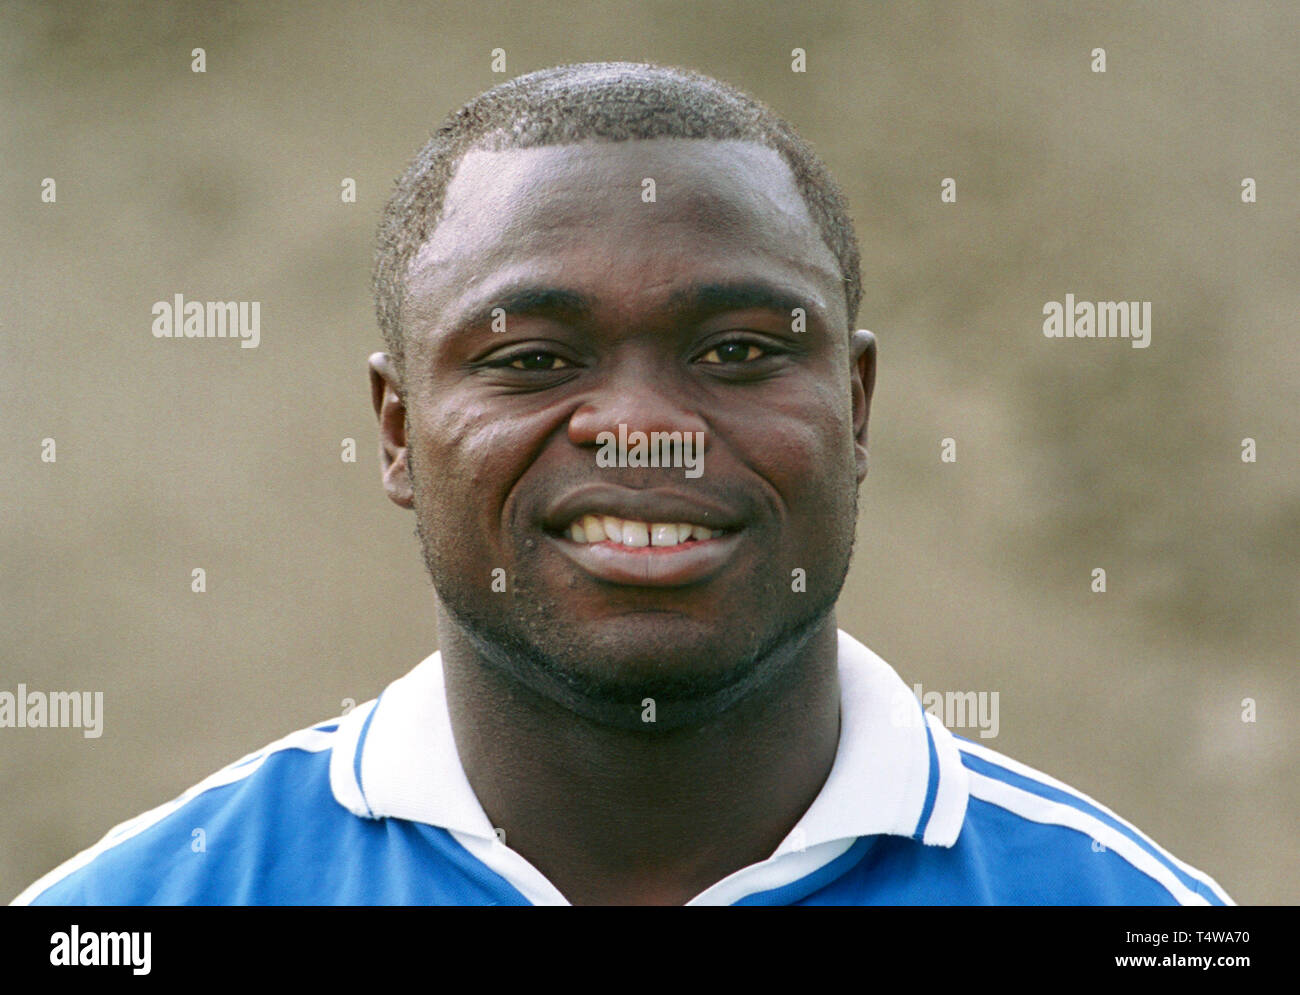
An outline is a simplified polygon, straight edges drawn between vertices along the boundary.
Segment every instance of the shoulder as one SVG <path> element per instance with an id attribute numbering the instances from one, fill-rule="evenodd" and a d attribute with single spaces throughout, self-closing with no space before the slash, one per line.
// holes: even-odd
<path id="1" fill-rule="evenodd" d="M 1228 905 L 1234 902 L 1212 877 L 1181 861 L 1132 824 L 1086 794 L 1035 769 L 960 736 L 952 736 L 968 779 L 967 844 L 979 851 L 990 870 L 1003 877 L 1010 898 L 1059 904 L 1139 904 Z"/>
<path id="2" fill-rule="evenodd" d="M 1226 905 L 1233 901 L 1211 877 L 1179 860 L 1131 824 L 1085 794 L 1037 770 L 950 731 L 886 662 L 841 630 L 839 646 L 844 703 L 841 748 L 849 784 L 836 797 L 835 829 L 853 828 L 851 870 L 817 895 L 816 901 L 881 904 Z M 902 817 L 889 821 L 872 814 L 890 804 Z"/>
<path id="3" fill-rule="evenodd" d="M 959 830 L 939 841 L 901 835 L 880 835 L 858 839 L 850 869 L 800 904 L 971 905 L 1229 905 L 1236 904 L 1212 877 L 1176 858 L 1140 830 L 1085 794 L 1034 769 L 938 726 L 934 736 L 954 748 L 958 763 L 945 774 L 963 802 Z"/>
<path id="4" fill-rule="evenodd" d="M 339 733 L 339 720 L 331 720 L 294 732 L 219 770 L 169 802 L 114 827 L 101 840 L 39 879 L 16 898 L 12 904 L 219 904 L 240 899 L 237 882 L 248 880 L 248 865 L 269 859 L 267 841 L 292 845 L 293 839 L 322 829 L 322 823 L 351 816 L 334 801 L 330 786 L 330 755 Z"/>
<path id="5" fill-rule="evenodd" d="M 941 764 L 955 814 L 952 829 L 941 836 L 886 834 L 860 837 L 843 859 L 850 866 L 797 904 L 827 905 L 1235 905 L 1215 879 L 1175 857 L 1142 832 L 1087 795 L 1022 763 L 951 733 L 936 721 L 931 726 L 939 753 L 952 759 Z"/>

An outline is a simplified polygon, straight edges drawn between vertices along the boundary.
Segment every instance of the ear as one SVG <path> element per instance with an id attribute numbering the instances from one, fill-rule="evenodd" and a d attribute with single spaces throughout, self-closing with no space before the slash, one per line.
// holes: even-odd
<path id="1" fill-rule="evenodd" d="M 869 413 L 874 387 L 876 368 L 876 338 L 869 330 L 859 329 L 852 334 L 850 345 L 852 411 L 857 469 L 857 478 L 860 485 L 868 473 L 868 457 L 867 442 Z"/>
<path id="2" fill-rule="evenodd" d="M 406 432 L 406 411 L 394 362 L 386 353 L 374 353 L 368 360 L 373 408 L 378 418 L 381 472 L 384 489 L 390 499 L 401 508 L 413 508 L 413 495 L 409 472 Z"/>

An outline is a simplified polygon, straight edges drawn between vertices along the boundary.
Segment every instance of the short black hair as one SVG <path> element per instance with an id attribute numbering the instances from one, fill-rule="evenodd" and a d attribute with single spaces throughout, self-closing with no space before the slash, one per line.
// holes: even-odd
<path id="1" fill-rule="evenodd" d="M 410 262 L 432 234 L 440 218 L 446 189 L 462 156 L 472 148 L 495 150 L 567 144 L 588 140 L 619 141 L 636 139 L 677 138 L 754 141 L 778 151 L 790 169 L 811 216 L 840 266 L 850 331 L 855 324 L 861 296 L 859 247 L 844 195 L 821 160 L 788 123 L 762 103 L 730 85 L 691 70 L 646 63 L 604 62 L 564 65 L 522 75 L 483 92 L 447 117 L 397 181 L 380 222 L 372 283 L 380 328 L 401 377 L 405 366 L 400 314 Z"/>

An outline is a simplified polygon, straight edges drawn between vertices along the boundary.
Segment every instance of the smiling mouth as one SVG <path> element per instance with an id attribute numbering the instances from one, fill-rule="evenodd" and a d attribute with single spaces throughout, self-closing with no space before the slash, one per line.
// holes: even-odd
<path id="1" fill-rule="evenodd" d="M 605 543 L 625 549 L 658 549 L 683 546 L 720 538 L 726 534 L 727 530 L 711 528 L 705 525 L 688 522 L 650 522 L 600 514 L 584 514 L 572 522 L 560 535 L 572 542 L 587 545 Z"/>
<path id="2" fill-rule="evenodd" d="M 599 581 L 620 586 L 651 588 L 685 587 L 705 583 L 728 566 L 740 549 L 741 529 L 715 529 L 695 523 L 655 523 L 600 514 L 585 514 L 560 532 L 548 532 L 558 551 L 585 573 Z"/>

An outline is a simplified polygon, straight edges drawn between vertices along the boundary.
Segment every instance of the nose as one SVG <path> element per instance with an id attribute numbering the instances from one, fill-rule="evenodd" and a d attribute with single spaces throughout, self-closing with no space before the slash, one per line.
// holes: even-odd
<path id="1" fill-rule="evenodd" d="M 610 371 L 583 401 L 570 417 L 568 431 L 569 441 L 580 446 L 595 446 L 601 443 L 601 433 L 610 432 L 618 439 L 621 424 L 625 432 L 700 433 L 707 448 L 708 440 L 707 423 L 666 380 L 673 374 L 639 364 L 624 364 L 619 369 Z"/>

